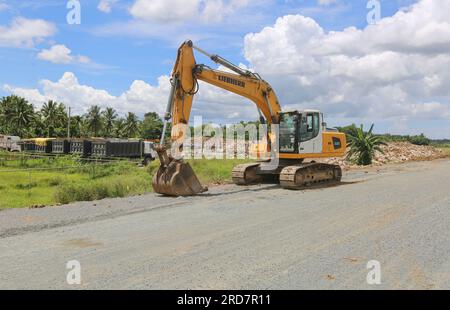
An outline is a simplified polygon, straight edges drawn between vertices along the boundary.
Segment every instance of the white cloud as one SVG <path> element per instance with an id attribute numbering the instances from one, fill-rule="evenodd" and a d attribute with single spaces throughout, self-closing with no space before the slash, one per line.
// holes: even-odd
<path id="1" fill-rule="evenodd" d="M 14 87 L 10 85 L 7 84 L 3 86 L 3 90 L 9 93 L 17 95 L 27 99 L 29 101 L 34 105 L 38 107 L 41 107 L 43 103 L 47 101 L 47 98 L 43 95 L 42 95 L 38 89 L 34 89 L 22 88 Z"/>
<path id="2" fill-rule="evenodd" d="M 98 5 L 97 7 L 98 9 L 99 10 L 104 13 L 110 13 L 112 10 L 112 6 L 118 2 L 118 0 L 101 0 Z"/>
<path id="3" fill-rule="evenodd" d="M 336 3 L 339 1 L 337 0 L 318 0 L 318 4 L 320 5 L 324 5 L 326 6 L 331 4 Z"/>
<path id="4" fill-rule="evenodd" d="M 197 12 L 201 0 L 136 0 L 130 9 L 130 14 L 134 17 L 139 19 L 162 22 L 178 22 L 193 18 Z"/>
<path id="5" fill-rule="evenodd" d="M 250 34 L 245 37 L 245 56 L 255 70 L 272 83 L 285 107 L 292 109 L 317 108 L 334 117 L 343 117 L 375 120 L 405 117 L 413 119 L 450 119 L 450 17 L 446 12 L 450 12 L 450 1 L 440 2 L 430 0 L 422 0 L 406 9 L 398 12 L 394 16 L 382 19 L 379 24 L 361 29 L 352 27 L 339 31 L 327 32 L 313 19 L 299 15 L 290 15 L 279 18 L 273 26 L 265 28 L 258 33 Z"/>
<path id="6" fill-rule="evenodd" d="M 56 28 L 54 24 L 41 19 L 27 19 L 22 17 L 18 17 L 13 20 L 9 26 L 4 26 L 0 25 L 0 46 L 9 47 L 25 47 L 30 48 L 41 42 L 45 39 L 55 34 Z"/>
<path id="7" fill-rule="evenodd" d="M 64 103 L 72 107 L 74 113 L 83 114 L 93 105 L 98 105 L 102 107 L 113 107 L 122 114 L 130 111 L 142 116 L 147 112 L 154 111 L 162 116 L 165 110 L 170 89 L 169 76 L 161 76 L 155 86 L 140 80 L 134 81 L 128 89 L 118 96 L 111 95 L 108 91 L 80 84 L 76 76 L 71 72 L 67 72 L 57 81 L 43 80 L 39 82 L 39 88 L 24 88 L 7 85 L 3 86 L 4 91 L 24 97 L 39 108 L 48 100 L 53 100 Z M 256 109 L 250 104 L 244 104 L 245 100 L 238 96 L 216 88 L 200 81 L 201 90 L 195 100 L 192 111 L 192 116 L 197 115 L 203 116 L 205 120 L 221 122 L 231 119 L 235 121 L 241 120 L 244 115 L 253 115 L 253 119 L 257 117 Z"/>
<path id="8" fill-rule="evenodd" d="M 227 44 L 235 46 L 242 44 L 242 34 L 248 29 L 254 29 L 256 24 L 264 24 L 267 15 L 259 9 L 273 0 L 153 0 L 133 0 L 128 9 L 131 19 L 126 21 L 120 21 L 103 24 L 93 28 L 92 33 L 98 36 L 120 36 L 157 39 L 166 42 L 174 46 L 187 39 L 198 41 L 209 42 L 213 45 L 221 44 L 226 40 Z"/>
<path id="9" fill-rule="evenodd" d="M 90 62 L 89 58 L 81 55 L 75 56 L 71 54 L 71 50 L 64 45 L 54 45 L 49 49 L 45 49 L 40 52 L 37 56 L 39 59 L 51 62 L 57 64 L 83 63 L 85 64 Z"/>
<path id="10" fill-rule="evenodd" d="M 209 23 L 214 23 L 221 22 L 225 16 L 228 16 L 236 11 L 249 5 L 250 1 L 248 0 L 136 0 L 130 8 L 130 14 L 136 19 L 160 23 L 181 23 L 189 20 L 196 21 L 201 21 Z"/>
<path id="11" fill-rule="evenodd" d="M 142 81 L 134 81 L 128 90 L 118 96 L 111 95 L 108 91 L 81 84 L 73 73 L 67 72 L 57 81 L 43 80 L 39 82 L 39 88 L 28 88 L 14 87 L 10 85 L 4 85 L 3 89 L 8 92 L 24 97 L 31 102 L 38 108 L 42 107 L 43 103 L 49 100 L 53 100 L 64 103 L 72 107 L 75 113 L 84 114 L 91 105 L 98 105 L 102 107 L 113 107 L 123 114 L 129 111 L 142 115 L 149 111 L 155 111 L 162 114 L 166 104 L 165 101 L 169 91 L 170 85 L 169 78 L 165 76 L 159 78 L 157 86 L 153 86 Z"/>
<path id="12" fill-rule="evenodd" d="M 247 7 L 251 2 L 248 0 L 233 0 L 226 2 L 222 0 L 211 0 L 207 1 L 204 1 L 204 7 L 202 11 L 200 11 L 201 16 L 204 21 L 209 22 L 220 22 L 226 17 L 238 11 L 243 8 Z"/>

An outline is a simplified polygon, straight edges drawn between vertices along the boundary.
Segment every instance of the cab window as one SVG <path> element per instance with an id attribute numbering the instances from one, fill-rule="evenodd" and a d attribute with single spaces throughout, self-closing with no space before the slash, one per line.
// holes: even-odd
<path id="1" fill-rule="evenodd" d="M 280 126 L 280 151 L 283 153 L 290 153 L 295 152 L 296 130 L 297 115 L 293 114 L 286 114 L 281 115 Z"/>
<path id="2" fill-rule="evenodd" d="M 305 142 L 310 140 L 318 136 L 320 129 L 320 117 L 319 113 L 309 113 L 305 115 L 302 115 L 302 120 L 300 126 L 300 140 L 301 142 Z"/>

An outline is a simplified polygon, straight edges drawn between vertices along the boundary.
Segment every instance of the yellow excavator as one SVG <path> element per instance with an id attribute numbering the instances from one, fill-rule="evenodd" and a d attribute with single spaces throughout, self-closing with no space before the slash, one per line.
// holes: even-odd
<path id="1" fill-rule="evenodd" d="M 316 159 L 344 157 L 346 149 L 346 135 L 333 129 L 328 129 L 321 112 L 314 110 L 283 112 L 273 88 L 257 74 L 237 66 L 217 55 L 211 55 L 194 45 L 192 41 L 186 41 L 179 48 L 171 79 L 172 86 L 164 119 L 164 126 L 160 145 L 156 147 L 161 166 L 154 176 L 152 185 L 156 193 L 171 196 L 193 196 L 204 192 L 208 189 L 202 186 L 190 165 L 181 158 L 168 153 L 168 149 L 164 141 L 169 122 L 172 122 L 171 143 L 178 143 L 180 151 L 184 145 L 178 141 L 183 141 L 189 123 L 193 99 L 199 88 L 199 80 L 244 97 L 256 104 L 262 122 L 273 128 L 278 128 L 267 134 L 266 150 L 271 160 L 276 159 L 276 166 L 267 168 L 267 161 L 239 165 L 232 170 L 233 182 L 238 185 L 247 185 L 265 182 L 275 182 L 287 189 L 299 189 L 319 183 L 340 182 L 343 174 L 340 166 L 315 162 Z M 212 69 L 205 65 L 197 64 L 194 54 L 194 50 L 203 54 L 219 65 L 231 70 L 231 72 Z M 305 163 L 306 159 L 313 160 Z"/>

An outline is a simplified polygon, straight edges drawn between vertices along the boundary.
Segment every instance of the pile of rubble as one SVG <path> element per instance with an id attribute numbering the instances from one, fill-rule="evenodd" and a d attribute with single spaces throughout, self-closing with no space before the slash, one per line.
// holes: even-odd
<path id="1" fill-rule="evenodd" d="M 420 146 L 412 144 L 408 142 L 393 142 L 381 147 L 384 153 L 376 152 L 376 153 L 372 166 L 380 166 L 389 163 L 399 163 L 411 161 L 420 161 L 431 160 L 444 157 L 445 153 L 440 149 L 430 146 Z M 202 158 L 202 156 L 207 156 L 214 157 L 218 152 L 223 152 L 225 157 L 230 154 L 245 156 L 249 156 L 250 152 L 254 156 L 256 155 L 252 152 L 256 150 L 248 142 L 242 141 L 239 147 L 236 146 L 233 140 L 224 142 L 223 140 L 214 138 L 198 138 L 192 140 L 191 148 L 191 156 L 197 156 L 194 158 Z M 337 164 L 346 169 L 356 166 L 345 158 L 330 158 L 332 159 L 316 160 L 318 161 L 333 164 Z M 217 150 L 215 149 L 214 145 L 219 145 L 223 143 L 221 149 Z M 194 145 L 199 146 L 201 147 L 194 151 Z M 204 149 L 201 148 L 203 144 Z M 205 154 L 210 152 L 212 154 Z"/>
<path id="2" fill-rule="evenodd" d="M 374 164 L 383 164 L 391 162 L 395 163 L 399 163 L 409 161 L 416 161 L 431 160 L 444 157 L 444 152 L 441 150 L 431 146 L 420 146 L 412 144 L 408 142 L 399 142 L 397 143 L 390 143 L 386 146 L 383 146 L 384 154 L 378 153 L 375 157 Z"/>
<path id="3" fill-rule="evenodd" d="M 376 153 L 372 166 L 380 166 L 389 163 L 399 163 L 411 161 L 419 161 L 432 160 L 444 157 L 445 155 L 443 151 L 437 148 L 430 146 L 420 146 L 412 144 L 408 142 L 393 142 L 381 147 L 384 153 L 385 154 L 378 152 Z M 342 158 L 343 159 L 332 159 L 326 160 L 327 163 L 338 164 L 345 169 L 354 166 L 352 163 L 347 160 Z"/>

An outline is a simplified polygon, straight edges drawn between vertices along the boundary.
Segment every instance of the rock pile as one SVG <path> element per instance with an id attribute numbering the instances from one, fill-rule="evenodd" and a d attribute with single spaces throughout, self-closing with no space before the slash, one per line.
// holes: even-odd
<path id="1" fill-rule="evenodd" d="M 380 166 L 389 163 L 399 163 L 411 161 L 418 161 L 431 160 L 444 157 L 445 153 L 440 149 L 430 146 L 420 146 L 414 145 L 408 142 L 392 142 L 382 147 L 384 154 L 377 152 L 373 161 L 372 166 Z M 191 146 L 192 148 L 191 152 L 192 156 L 196 155 L 196 158 L 200 158 L 204 155 L 214 156 L 220 150 L 215 150 L 214 145 L 219 145 L 223 142 L 223 145 L 220 151 L 224 152 L 224 157 L 229 154 L 249 156 L 249 152 L 254 156 L 256 155 L 249 150 L 256 150 L 247 142 L 243 141 L 238 150 L 233 141 L 224 141 L 220 139 L 210 138 L 201 138 L 199 139 L 193 139 Z M 345 158 L 330 158 L 332 159 L 317 160 L 315 161 L 333 164 L 337 164 L 345 169 L 355 166 Z M 204 149 L 200 148 L 194 152 L 193 145 L 201 146 L 203 143 Z M 206 154 L 208 149 L 213 152 L 210 154 Z"/>
<path id="2" fill-rule="evenodd" d="M 374 164 L 383 164 L 391 162 L 394 163 L 399 163 L 409 161 L 414 161 L 431 160 L 444 157 L 444 152 L 441 150 L 431 146 L 420 146 L 412 144 L 408 142 L 398 142 L 396 143 L 390 143 L 386 146 L 383 146 L 384 154 L 379 153 L 375 156 L 375 160 Z"/>
<path id="3" fill-rule="evenodd" d="M 414 145 L 408 142 L 393 142 L 381 147 L 383 148 L 384 154 L 377 152 L 373 161 L 372 166 L 380 166 L 389 163 L 399 163 L 411 161 L 420 161 L 431 160 L 441 158 L 445 156 L 444 152 L 441 150 L 431 146 L 422 146 Z M 352 163 L 351 163 L 345 159 L 340 159 L 335 158 L 324 161 L 333 164 L 338 164 L 345 169 L 352 167 Z"/>

